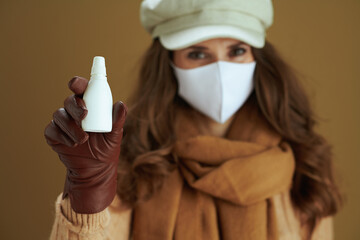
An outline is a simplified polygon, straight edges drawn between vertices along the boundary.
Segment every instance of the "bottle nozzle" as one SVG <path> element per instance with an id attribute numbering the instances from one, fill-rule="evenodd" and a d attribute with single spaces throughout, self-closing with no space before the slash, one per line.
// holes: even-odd
<path id="1" fill-rule="evenodd" d="M 97 74 L 101 75 L 106 76 L 106 75 L 105 58 L 101 56 L 95 56 L 93 60 L 93 63 L 91 71 L 91 75 L 96 74 Z"/>

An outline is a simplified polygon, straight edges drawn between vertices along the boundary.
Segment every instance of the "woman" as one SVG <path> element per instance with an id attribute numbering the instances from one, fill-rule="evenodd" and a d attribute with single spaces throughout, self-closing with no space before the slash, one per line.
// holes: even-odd
<path id="1" fill-rule="evenodd" d="M 60 109 L 54 113 L 54 119 L 45 130 L 45 138 L 68 169 L 64 191 L 58 198 L 56 206 L 56 217 L 51 236 L 52 239 L 254 239 L 332 239 L 332 217 L 339 209 L 340 195 L 333 178 L 330 147 L 323 138 L 314 132 L 315 121 L 306 96 L 292 70 L 279 56 L 272 45 L 265 38 L 265 31 L 272 23 L 272 6 L 269 0 L 236 0 L 192 1 L 159 0 L 143 2 L 141 6 L 141 19 L 144 26 L 152 35 L 154 40 L 144 57 L 139 77 L 139 84 L 132 98 L 130 111 L 120 101 L 113 105 L 113 132 L 104 134 L 83 132 L 80 123 L 88 111 L 81 97 L 87 85 L 87 79 L 74 77 L 69 83 L 69 88 L 75 93 L 64 101 L 65 109 Z"/>

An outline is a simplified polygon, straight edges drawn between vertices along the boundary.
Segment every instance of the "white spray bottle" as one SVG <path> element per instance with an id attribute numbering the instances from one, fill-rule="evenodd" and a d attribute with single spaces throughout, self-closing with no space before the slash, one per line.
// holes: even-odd
<path id="1" fill-rule="evenodd" d="M 87 87 L 83 96 L 86 106 L 88 110 L 87 116 L 82 120 L 82 127 L 84 131 L 89 132 L 111 132 L 112 128 L 112 113 L 113 103 L 112 94 L 109 85 L 107 81 L 106 72 L 105 61 L 104 57 L 98 56 L 94 56 L 93 63 L 91 71 L 91 77 Z"/>

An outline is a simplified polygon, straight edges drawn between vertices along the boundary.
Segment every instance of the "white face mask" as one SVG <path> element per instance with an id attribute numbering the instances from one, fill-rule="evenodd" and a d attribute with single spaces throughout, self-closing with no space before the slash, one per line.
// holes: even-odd
<path id="1" fill-rule="evenodd" d="M 173 64 L 171 64 L 175 71 L 179 87 L 178 94 L 192 106 L 196 109 L 219 123 L 223 123 L 231 117 L 245 102 L 251 93 L 254 87 L 253 79 L 256 62 L 246 63 L 237 63 L 221 61 L 190 69 L 182 69 L 177 67 Z"/>

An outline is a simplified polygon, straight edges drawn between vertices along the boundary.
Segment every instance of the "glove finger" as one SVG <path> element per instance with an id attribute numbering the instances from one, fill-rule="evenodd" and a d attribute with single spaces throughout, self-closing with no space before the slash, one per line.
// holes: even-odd
<path id="1" fill-rule="evenodd" d="M 124 125 L 127 113 L 127 107 L 123 102 L 119 101 L 115 103 L 113 107 L 113 122 L 112 131 L 119 131 L 123 126 Z"/>
<path id="2" fill-rule="evenodd" d="M 66 111 L 64 108 L 60 108 L 53 114 L 53 118 L 56 125 L 73 141 L 78 144 L 82 144 L 82 143 L 86 142 L 89 136 L 88 135 L 74 120 Z"/>
<path id="3" fill-rule="evenodd" d="M 114 104 L 113 109 L 113 121 L 112 132 L 105 134 L 106 138 L 110 141 L 118 143 L 120 143 L 122 139 L 123 133 L 123 125 L 124 125 L 127 113 L 127 109 L 126 105 L 123 102 L 119 101 Z"/>
<path id="4" fill-rule="evenodd" d="M 51 147 L 55 147 L 56 145 L 63 144 L 69 147 L 75 147 L 77 144 L 68 137 L 67 136 L 54 122 L 53 119 L 47 126 L 45 129 L 44 134 L 45 138 L 47 142 Z"/>
<path id="5" fill-rule="evenodd" d="M 88 84 L 88 80 L 82 77 L 76 76 L 69 81 L 68 85 L 69 89 L 75 93 L 75 95 L 82 96 L 86 89 Z"/>
<path id="6" fill-rule="evenodd" d="M 72 96 L 67 97 L 64 102 L 64 107 L 67 113 L 69 113 L 72 118 L 77 122 L 80 127 L 81 125 L 81 121 L 84 119 L 88 112 L 86 108 L 85 103 L 82 98 L 80 98 L 75 95 L 70 95 Z"/>

